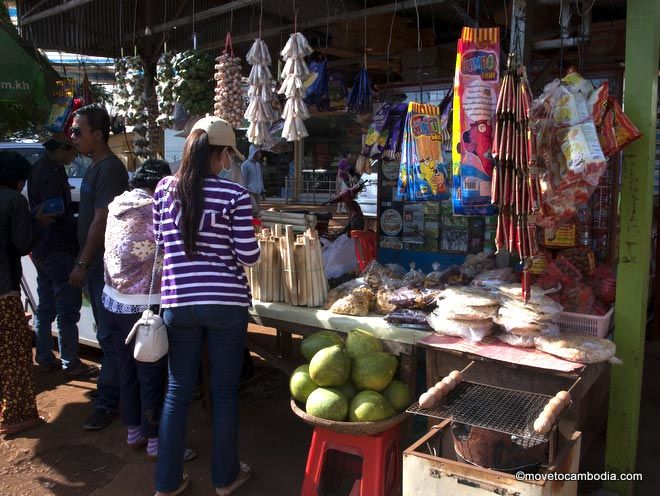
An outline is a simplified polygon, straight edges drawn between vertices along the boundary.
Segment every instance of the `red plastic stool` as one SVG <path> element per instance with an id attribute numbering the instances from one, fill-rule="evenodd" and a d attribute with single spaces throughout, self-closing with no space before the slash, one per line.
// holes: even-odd
<path id="1" fill-rule="evenodd" d="M 355 251 L 360 270 L 363 271 L 370 262 L 376 258 L 377 233 L 375 231 L 365 230 L 353 230 L 350 237 L 356 240 Z"/>
<path id="2" fill-rule="evenodd" d="M 394 496 L 400 493 L 401 479 L 400 458 L 400 433 L 399 424 L 379 434 L 370 436 L 341 434 L 319 427 L 315 427 L 308 455 L 301 496 L 316 496 L 326 493 L 323 489 L 324 482 L 330 478 L 323 475 L 335 469 L 336 474 L 331 478 L 335 481 L 348 473 L 353 472 L 357 475 L 355 482 L 344 492 L 353 496 Z M 358 456 L 361 461 L 351 463 L 351 459 L 355 460 Z M 341 455 L 348 455 L 342 459 Z M 342 467 L 335 467 L 340 463 Z"/>

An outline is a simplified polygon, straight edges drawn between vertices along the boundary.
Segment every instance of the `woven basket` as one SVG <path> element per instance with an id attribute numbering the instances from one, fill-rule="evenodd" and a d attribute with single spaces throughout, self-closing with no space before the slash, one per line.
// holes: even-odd
<path id="1" fill-rule="evenodd" d="M 404 412 L 384 420 L 371 422 L 352 422 L 334 421 L 323 419 L 307 414 L 296 402 L 292 397 L 290 404 L 292 411 L 304 421 L 310 425 L 324 428 L 338 433 L 352 435 L 375 435 L 385 431 L 394 426 L 404 421 L 409 414 Z"/>

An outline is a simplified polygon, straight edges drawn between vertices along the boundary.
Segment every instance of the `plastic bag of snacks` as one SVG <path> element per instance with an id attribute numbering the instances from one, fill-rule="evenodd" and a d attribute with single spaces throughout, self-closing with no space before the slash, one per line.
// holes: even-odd
<path id="1" fill-rule="evenodd" d="M 454 82 L 452 160 L 453 164 L 452 195 L 453 210 L 456 215 L 492 215 L 496 213 L 496 207 L 491 204 L 491 182 L 494 163 L 492 157 L 493 130 L 498 93 L 499 75 L 500 41 L 499 28 L 472 28 L 464 27 L 458 43 L 455 77 Z"/>
<path id="2" fill-rule="evenodd" d="M 440 132 L 440 117 L 439 107 L 411 102 L 408 106 L 408 112 L 405 123 L 398 189 L 398 196 L 413 201 L 437 201 L 449 199 L 449 166 L 444 161 L 442 153 L 442 138 Z"/>
<path id="3" fill-rule="evenodd" d="M 561 81 L 556 80 L 546 86 L 542 95 L 534 101 L 530 113 L 530 126 L 537 136 L 538 163 L 545 171 L 541 179 L 542 195 L 542 207 L 537 220 L 538 225 L 553 230 L 574 217 L 578 206 L 587 202 L 607 166 L 593 118 L 595 103 L 587 101 L 594 89 L 589 83 L 576 73 L 572 73 Z"/>

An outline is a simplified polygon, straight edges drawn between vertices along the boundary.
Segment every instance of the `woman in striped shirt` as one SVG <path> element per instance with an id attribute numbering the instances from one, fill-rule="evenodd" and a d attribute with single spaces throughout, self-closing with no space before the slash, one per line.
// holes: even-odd
<path id="1" fill-rule="evenodd" d="M 181 167 L 176 175 L 163 179 L 156 188 L 154 208 L 154 230 L 161 224 L 161 245 L 164 251 L 161 299 L 169 341 L 169 380 L 160 426 L 156 481 L 157 496 L 180 494 L 188 485 L 187 475 L 183 474 L 183 456 L 188 412 L 199 369 L 204 339 L 208 341 L 210 387 L 212 399 L 213 423 L 213 445 L 212 480 L 218 495 L 228 495 L 243 484 L 250 476 L 250 467 L 239 461 L 237 444 L 238 424 L 238 391 L 251 297 L 243 267 L 255 264 L 260 256 L 252 222 L 250 196 L 244 188 L 234 182 L 217 178 L 222 169 L 228 169 L 239 154 L 236 149 L 234 131 L 224 120 L 214 117 L 205 117 L 196 123 L 186 141 Z"/>

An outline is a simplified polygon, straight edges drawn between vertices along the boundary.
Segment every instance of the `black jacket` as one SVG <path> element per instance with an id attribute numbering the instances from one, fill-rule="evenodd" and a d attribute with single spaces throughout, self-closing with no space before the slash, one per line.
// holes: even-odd
<path id="1" fill-rule="evenodd" d="M 17 191 L 4 186 L 0 186 L 0 295 L 13 291 L 20 291 L 20 283 L 22 274 L 21 257 L 29 254 L 37 238 L 37 222 L 32 218 L 27 200 Z"/>
<path id="2" fill-rule="evenodd" d="M 52 253 L 64 252 L 74 257 L 78 254 L 77 230 L 67 175 L 64 166 L 55 162 L 49 158 L 45 151 L 40 158 L 34 165 L 34 170 L 28 182 L 28 195 L 30 206 L 33 210 L 47 200 L 55 198 L 62 198 L 64 205 L 64 214 L 58 216 L 54 222 L 48 226 L 40 228 L 39 239 L 32 252 L 33 259 L 40 260 Z"/>

